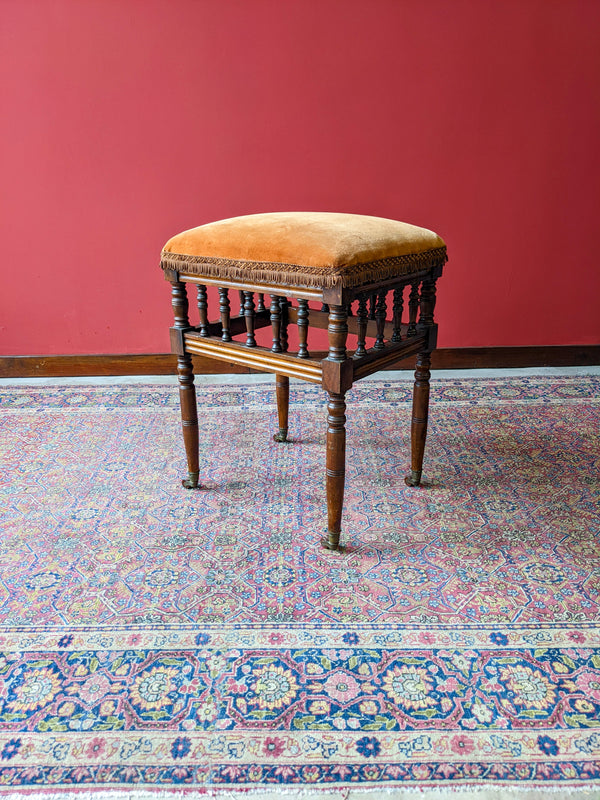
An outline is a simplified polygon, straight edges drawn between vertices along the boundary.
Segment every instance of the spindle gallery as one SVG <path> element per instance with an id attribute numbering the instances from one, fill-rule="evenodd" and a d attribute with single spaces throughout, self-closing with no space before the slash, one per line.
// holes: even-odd
<path id="1" fill-rule="evenodd" d="M 339 549 L 345 478 L 345 395 L 353 383 L 414 354 L 416 363 L 411 430 L 411 459 L 406 484 L 415 488 L 421 481 L 428 418 L 431 351 L 436 347 L 437 329 L 434 319 L 436 285 L 447 256 L 443 240 L 432 231 L 392 220 L 351 214 L 285 212 L 238 217 L 204 225 L 173 237 L 164 247 L 160 264 L 172 286 L 172 302 L 175 320 L 171 332 L 172 352 L 177 355 L 183 435 L 188 465 L 184 488 L 195 489 L 201 485 L 198 445 L 198 424 L 192 360 L 193 353 L 274 373 L 279 425 L 273 439 L 281 444 L 287 441 L 290 376 L 322 385 L 328 396 L 326 463 L 327 532 L 321 543 L 330 550 Z M 327 329 L 329 349 L 325 360 L 310 358 L 309 328 Z M 197 286 L 197 320 L 191 321 L 187 285 Z M 219 306 L 212 315 L 207 302 L 207 286 L 218 286 Z M 257 345 L 255 331 L 271 326 L 271 347 Z M 289 352 L 288 326 L 297 325 L 298 352 Z M 239 313 L 232 317 L 230 294 L 238 291 Z M 404 321 L 404 306 L 408 307 L 408 319 Z"/>

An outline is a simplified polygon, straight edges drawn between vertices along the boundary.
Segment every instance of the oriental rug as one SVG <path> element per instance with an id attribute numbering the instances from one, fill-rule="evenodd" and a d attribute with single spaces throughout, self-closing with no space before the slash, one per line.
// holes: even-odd
<path id="1" fill-rule="evenodd" d="M 349 392 L 347 470 L 342 553 L 325 552 L 318 543 L 324 531 L 324 396 L 318 387 L 292 384 L 289 445 L 275 444 L 276 412 L 271 384 L 199 387 L 202 482 L 206 488 L 192 493 L 179 486 L 185 471 L 176 386 L 1 387 L 0 442 L 0 795 L 63 797 L 69 789 L 128 797 L 225 795 L 235 790 L 328 790 L 328 796 L 404 797 L 408 788 L 527 787 L 567 794 L 600 788 L 600 379 L 584 377 L 433 380 L 424 488 L 408 489 L 402 481 L 409 458 L 410 381 L 364 381 Z"/>

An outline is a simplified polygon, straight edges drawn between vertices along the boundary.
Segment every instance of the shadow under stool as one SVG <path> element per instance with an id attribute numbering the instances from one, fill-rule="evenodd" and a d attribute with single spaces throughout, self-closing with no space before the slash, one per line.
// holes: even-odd
<path id="1" fill-rule="evenodd" d="M 175 325 L 170 329 L 171 348 L 177 359 L 183 432 L 189 474 L 183 485 L 190 490 L 199 487 L 198 422 L 192 360 L 192 353 L 275 374 L 279 429 L 273 439 L 285 443 L 288 429 L 289 376 L 320 384 L 329 393 L 326 450 L 327 535 L 321 542 L 327 549 L 339 549 L 345 477 L 345 395 L 354 382 L 416 353 L 416 363 L 411 430 L 411 469 L 404 481 L 410 486 L 420 485 L 429 407 L 430 354 L 436 345 L 437 329 L 434 319 L 436 282 L 447 259 L 444 241 L 432 231 L 394 220 L 353 214 L 305 212 L 280 212 L 244 216 L 218 221 L 185 231 L 167 241 L 160 260 L 166 279 L 171 282 Z M 329 348 L 326 359 L 310 358 L 308 335 L 309 327 L 327 329 Z M 219 320 L 209 321 L 207 286 L 218 287 Z M 197 286 L 198 325 L 190 324 L 187 283 Z M 270 325 L 272 347 L 258 346 L 254 332 Z M 297 325 L 298 350 L 292 354 L 288 348 L 288 325 Z M 231 292 L 239 292 L 239 314 L 231 315 Z"/>

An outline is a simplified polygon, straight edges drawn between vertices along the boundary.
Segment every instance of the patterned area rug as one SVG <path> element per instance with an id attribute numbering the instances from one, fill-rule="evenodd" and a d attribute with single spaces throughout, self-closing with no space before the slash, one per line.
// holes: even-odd
<path id="1" fill-rule="evenodd" d="M 408 787 L 522 786 L 573 791 L 600 786 L 600 383 L 595 377 L 433 381 L 425 487 L 409 490 L 402 481 L 408 462 L 411 382 L 363 381 L 349 392 L 347 480 L 342 554 L 323 551 L 318 542 L 324 531 L 324 398 L 316 386 L 291 386 L 291 445 L 273 443 L 276 418 L 272 385 L 214 386 L 199 389 L 202 475 L 205 489 L 191 493 L 179 487 L 184 468 L 176 388 L 161 386 L 3 388 L 1 392 L 0 687 L 0 791 L 56 797 L 71 787 L 101 792 L 139 787 L 140 793 L 192 790 L 324 788 L 337 797 L 368 787 L 399 798 Z"/>

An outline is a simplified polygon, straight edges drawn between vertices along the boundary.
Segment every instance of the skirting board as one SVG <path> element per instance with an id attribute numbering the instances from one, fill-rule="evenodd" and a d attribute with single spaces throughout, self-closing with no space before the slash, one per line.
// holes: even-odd
<path id="1" fill-rule="evenodd" d="M 54 355 L 6 356 L 0 357 L 0 378 L 106 376 L 117 375 L 153 375 L 172 374 L 176 373 L 175 356 L 168 354 L 150 354 L 130 355 L 109 354 L 105 355 Z M 558 346 L 493 347 L 469 348 L 441 348 L 432 353 L 432 369 L 505 368 L 582 366 L 600 365 L 600 345 L 566 345 Z M 255 370 L 194 355 L 195 372 L 199 374 L 250 373 Z M 393 369 L 414 369 L 413 357 L 393 364 Z M 313 358 L 324 358 L 326 353 L 310 353 Z"/>

